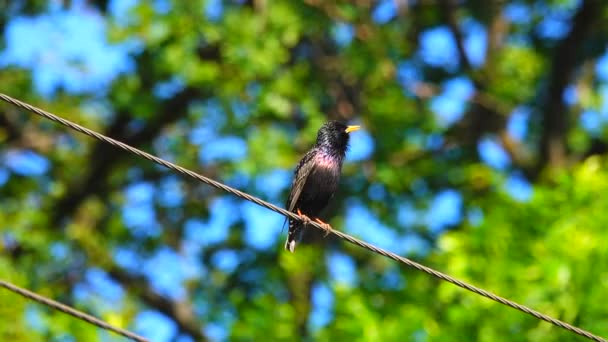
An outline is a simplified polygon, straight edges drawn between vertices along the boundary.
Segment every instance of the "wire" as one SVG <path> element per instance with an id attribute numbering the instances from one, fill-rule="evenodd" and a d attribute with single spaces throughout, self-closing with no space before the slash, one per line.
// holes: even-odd
<path id="1" fill-rule="evenodd" d="M 0 93 L 0 99 L 66 126 L 77 131 L 115 146 L 183 174 L 257 204 L 292 219 L 301 221 L 309 225 L 335 235 L 353 244 L 409 266 L 477 294 L 530 315 L 534 317 L 594 341 L 606 342 L 606 340 L 587 331 L 549 316 L 537 311 L 462 281 L 406 258 L 380 248 L 329 227 L 325 227 L 317 223 L 246 193 L 162 159 L 91 130 L 38 108 Z"/>
<path id="2" fill-rule="evenodd" d="M 130 339 L 140 342 L 147 342 L 150 341 L 143 337 L 123 329 L 115 327 L 97 318 L 77 310 L 71 307 L 58 302 L 35 293 L 12 284 L 4 280 L 0 280 L 0 286 L 5 288 L 26 298 L 30 299 L 48 306 L 96 326 L 106 330 L 111 331 Z"/>

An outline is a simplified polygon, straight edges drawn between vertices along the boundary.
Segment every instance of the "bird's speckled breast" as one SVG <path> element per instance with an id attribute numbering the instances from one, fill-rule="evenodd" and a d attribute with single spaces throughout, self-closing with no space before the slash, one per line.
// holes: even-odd
<path id="1" fill-rule="evenodd" d="M 337 189 L 339 181 L 341 168 L 341 159 L 326 153 L 318 153 L 314 158 L 315 168 L 308 177 L 297 205 L 306 213 L 315 216 L 325 207 L 334 194 Z"/>
<path id="2" fill-rule="evenodd" d="M 322 152 L 317 154 L 314 158 L 316 164 L 318 168 L 322 168 L 326 169 L 331 170 L 331 171 L 336 170 L 340 171 L 341 165 L 341 158 L 332 155 L 327 153 Z"/>

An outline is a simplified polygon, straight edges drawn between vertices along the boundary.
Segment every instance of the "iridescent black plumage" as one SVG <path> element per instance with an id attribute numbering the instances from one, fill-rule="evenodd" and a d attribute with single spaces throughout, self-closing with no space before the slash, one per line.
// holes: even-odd
<path id="1" fill-rule="evenodd" d="M 338 187 L 342 165 L 348 145 L 350 131 L 358 130 L 359 126 L 348 126 L 336 121 L 330 121 L 323 125 L 318 132 L 316 144 L 300 161 L 295 170 L 291 189 L 286 205 L 289 211 L 303 214 L 313 219 L 318 217 L 321 211 L 325 208 L 336 191 Z M 284 249 L 294 252 L 296 243 L 301 239 L 303 222 L 289 219 L 289 226 L 288 235 Z"/>

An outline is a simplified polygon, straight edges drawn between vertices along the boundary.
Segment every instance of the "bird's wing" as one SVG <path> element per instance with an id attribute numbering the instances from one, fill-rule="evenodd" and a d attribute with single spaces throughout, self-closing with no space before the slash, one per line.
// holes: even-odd
<path id="1" fill-rule="evenodd" d="M 310 150 L 304 157 L 297 166 L 295 175 L 293 180 L 291 189 L 286 206 L 289 211 L 293 211 L 308 177 L 316 165 L 311 161 L 315 154 L 314 150 Z"/>

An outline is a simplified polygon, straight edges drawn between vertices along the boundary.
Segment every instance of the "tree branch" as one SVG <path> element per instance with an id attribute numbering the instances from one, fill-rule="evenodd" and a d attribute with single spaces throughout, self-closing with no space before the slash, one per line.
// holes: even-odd
<path id="1" fill-rule="evenodd" d="M 127 156 L 121 153 L 116 153 L 113 146 L 103 143 L 96 143 L 92 149 L 87 175 L 72 183 L 65 195 L 55 203 L 51 212 L 50 226 L 60 226 L 64 218 L 70 217 L 78 205 L 91 194 L 98 194 L 108 188 L 106 180 L 115 166 Z M 156 119 L 152 120 L 140 131 L 129 136 L 127 132 L 130 123 L 129 114 L 124 112 L 119 113 L 115 121 L 106 132 L 107 135 L 119 139 L 132 146 L 140 146 L 151 141 L 167 125 L 182 117 L 191 101 L 199 95 L 198 91 L 192 88 L 187 88 L 163 104 L 155 116 Z"/>
<path id="2" fill-rule="evenodd" d="M 567 153 L 566 140 L 570 119 L 567 112 L 567 107 L 563 100 L 563 93 L 569 82 L 573 77 L 577 67 L 582 63 L 580 52 L 585 41 L 585 37 L 594 26 L 601 12 L 600 0 L 587 0 L 582 2 L 572 21 L 572 27 L 569 33 L 559 44 L 555 50 L 549 78 L 549 84 L 545 98 L 541 106 L 542 110 L 542 133 L 540 147 L 540 156 L 536 169 L 537 175 L 545 166 L 560 167 L 565 166 L 567 159 Z"/>
<path id="3" fill-rule="evenodd" d="M 448 25 L 452 34 L 457 47 L 460 62 L 464 70 L 471 70 L 471 65 L 464 46 L 464 39 L 456 18 L 456 13 L 457 7 L 454 0 L 440 0 L 440 10 L 443 14 L 444 18 Z"/>

